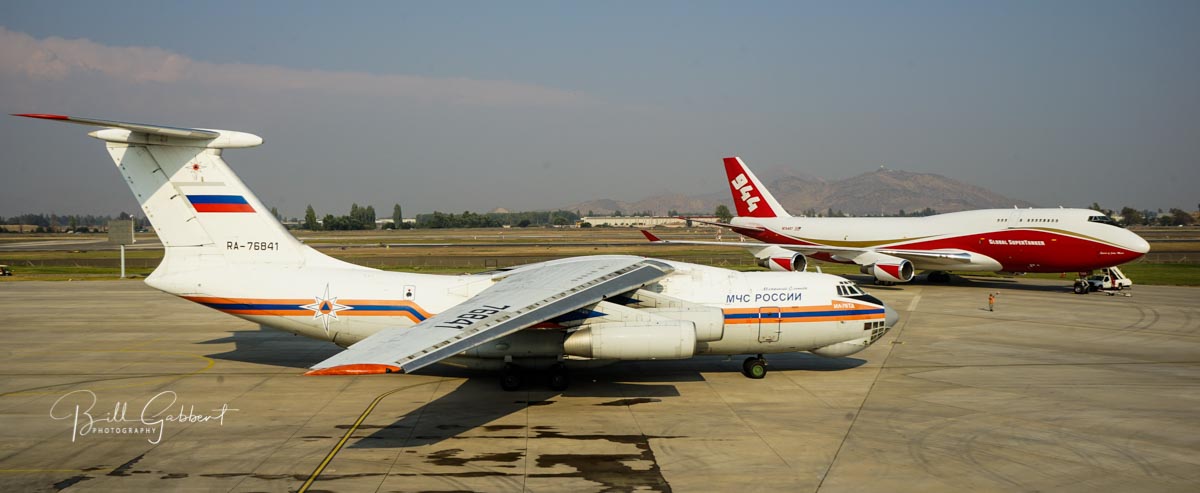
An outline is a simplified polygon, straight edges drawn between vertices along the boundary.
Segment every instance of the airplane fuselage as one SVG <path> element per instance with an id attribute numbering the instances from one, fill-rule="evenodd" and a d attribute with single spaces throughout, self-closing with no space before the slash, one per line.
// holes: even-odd
<path id="1" fill-rule="evenodd" d="M 941 252 L 967 252 L 972 259 L 966 263 L 935 259 L 912 259 L 915 268 L 925 270 L 1040 272 L 1069 272 L 1086 271 L 1126 263 L 1141 257 L 1150 249 L 1148 243 L 1136 234 L 1115 225 L 1100 213 L 1085 209 L 1032 208 L 1028 209 L 987 209 L 942 214 L 924 217 L 811 218 L 805 217 L 736 217 L 732 221 L 739 233 L 769 243 L 796 245 L 815 245 Z M 845 263 L 854 263 L 837 255 L 821 253 L 811 256 L 821 260 Z"/>
<path id="2" fill-rule="evenodd" d="M 262 281 L 252 286 L 234 286 L 218 281 L 230 273 L 216 270 L 186 272 L 176 280 L 169 269 L 161 269 L 146 280 L 150 285 L 183 298 L 265 326 L 348 346 L 388 327 L 410 327 L 473 296 L 494 284 L 492 274 L 449 276 L 386 272 L 353 266 L 283 271 L 269 267 L 269 275 L 254 276 L 254 265 L 238 268 L 238 275 L 252 275 Z M 887 315 L 883 304 L 842 278 L 818 273 L 744 272 L 666 260 L 676 271 L 656 284 L 652 292 L 668 297 L 718 309 L 723 322 L 719 339 L 696 343 L 695 354 L 764 354 L 825 349 L 827 355 L 843 355 L 861 350 L 884 334 Z M 473 349 L 463 356 L 501 363 L 505 357 L 554 361 L 563 351 L 563 339 L 572 329 L 603 321 L 607 315 L 602 305 L 569 313 L 534 329 L 519 332 Z M 612 300 L 613 304 L 646 308 L 634 299 Z M 451 362 L 483 366 L 460 357 Z M 264 298 L 261 293 L 276 293 Z"/>

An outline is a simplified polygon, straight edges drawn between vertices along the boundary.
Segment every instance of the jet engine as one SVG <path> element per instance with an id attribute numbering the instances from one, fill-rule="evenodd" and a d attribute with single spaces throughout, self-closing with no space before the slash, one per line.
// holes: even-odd
<path id="1" fill-rule="evenodd" d="M 801 253 L 781 247 L 772 245 L 761 249 L 754 253 L 757 260 L 757 264 L 772 271 L 804 271 L 807 264 L 807 258 Z"/>
<path id="2" fill-rule="evenodd" d="M 718 341 L 723 338 L 725 318 L 722 309 L 706 306 L 691 305 L 684 306 L 657 308 L 645 308 L 639 309 L 640 312 L 649 313 L 669 319 L 691 322 L 693 325 L 696 342 L 707 342 Z"/>
<path id="3" fill-rule="evenodd" d="M 900 282 L 910 282 L 914 275 L 914 268 L 911 262 L 905 259 L 896 258 L 891 261 L 880 261 L 869 265 L 865 265 L 860 268 L 861 273 L 872 275 L 876 280 L 880 281 L 893 283 Z"/>
<path id="4" fill-rule="evenodd" d="M 639 360 L 670 359 L 684 359 L 692 357 L 696 347 L 696 336 L 695 327 L 692 322 L 676 320 L 657 322 L 619 322 L 592 324 L 571 334 L 563 343 L 563 352 L 567 355 L 598 359 Z"/>

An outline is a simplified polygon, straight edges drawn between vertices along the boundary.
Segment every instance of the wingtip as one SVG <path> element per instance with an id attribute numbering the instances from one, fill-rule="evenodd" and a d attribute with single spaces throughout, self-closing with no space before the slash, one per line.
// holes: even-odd
<path id="1" fill-rule="evenodd" d="M 54 120 L 70 120 L 70 117 L 64 115 L 48 114 L 27 113 L 25 114 L 10 114 L 13 116 L 43 119 Z"/>
<path id="2" fill-rule="evenodd" d="M 375 374 L 398 373 L 404 373 L 403 369 L 397 366 L 380 364 L 350 364 L 311 370 L 303 375 L 308 376 L 347 375 L 364 375 Z"/>

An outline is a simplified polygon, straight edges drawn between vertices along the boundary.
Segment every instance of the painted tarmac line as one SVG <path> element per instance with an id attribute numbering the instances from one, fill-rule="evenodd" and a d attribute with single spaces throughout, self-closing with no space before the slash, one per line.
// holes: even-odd
<path id="1" fill-rule="evenodd" d="M 913 298 L 908 306 L 907 311 L 912 312 L 916 310 L 917 306 L 921 299 L 921 293 L 918 292 Z"/>
<path id="2" fill-rule="evenodd" d="M 297 491 L 297 493 L 305 493 L 311 486 L 362 423 L 371 413 L 378 404 L 385 398 L 394 393 L 426 385 L 441 383 L 449 379 L 438 379 L 438 380 L 401 387 L 385 392 L 376 397 L 364 410 L 353 424 L 334 447 L 330 451 L 313 472 Z"/>

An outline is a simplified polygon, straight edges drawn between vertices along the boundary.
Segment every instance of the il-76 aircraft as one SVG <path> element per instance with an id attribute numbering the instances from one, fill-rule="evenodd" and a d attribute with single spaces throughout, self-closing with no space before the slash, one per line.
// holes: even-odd
<path id="1" fill-rule="evenodd" d="M 27 117 L 103 127 L 88 134 L 103 141 L 166 249 L 163 261 L 145 281 L 154 288 L 253 322 L 348 347 L 344 351 L 314 365 L 311 375 L 408 373 L 438 362 L 504 370 L 501 386 L 512 391 L 521 385 L 521 369 L 550 369 L 550 385 L 559 391 L 567 386 L 567 365 L 593 365 L 624 360 L 686 359 L 696 355 L 749 355 L 742 368 L 749 378 L 762 378 L 766 372 L 765 354 L 804 351 L 827 357 L 848 356 L 876 342 L 898 319 L 897 313 L 844 278 L 823 274 L 745 273 L 693 264 L 632 256 L 589 256 L 548 261 L 485 274 L 449 276 L 386 272 L 351 264 L 324 255 L 296 240 L 246 187 L 221 157 L 225 149 L 260 146 L 262 138 L 243 132 L 137 124 L 42 114 L 21 114 Z"/>
<path id="2" fill-rule="evenodd" d="M 737 245 L 750 249 L 765 267 L 780 271 L 805 270 L 808 255 L 818 260 L 859 265 L 862 273 L 872 275 L 878 283 L 887 284 L 911 281 L 918 270 L 929 272 L 928 279 L 933 282 L 949 281 L 948 271 L 1005 272 L 1085 272 L 1133 261 L 1149 252 L 1149 244 L 1139 236 L 1119 226 L 1107 215 L 1088 209 L 1043 208 L 974 210 L 920 217 L 811 218 L 790 216 L 739 157 L 726 157 L 724 164 L 737 215 L 728 224 L 714 223 L 763 242 Z M 684 243 L 729 244 L 714 242 L 680 242 Z M 646 232 L 651 241 L 661 241 Z"/>

